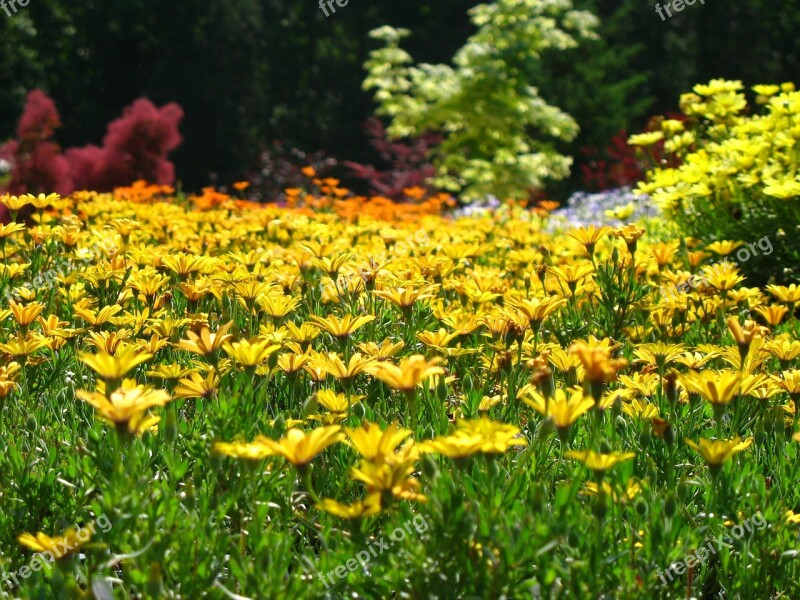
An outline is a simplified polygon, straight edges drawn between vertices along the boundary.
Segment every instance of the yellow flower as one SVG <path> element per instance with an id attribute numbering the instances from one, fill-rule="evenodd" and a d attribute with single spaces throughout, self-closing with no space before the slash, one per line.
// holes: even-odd
<path id="1" fill-rule="evenodd" d="M 727 320 L 727 324 L 735 341 L 740 348 L 749 348 L 754 338 L 759 337 L 761 332 L 760 329 L 754 321 L 750 320 L 746 320 L 743 328 L 736 317 L 731 317 Z"/>
<path id="2" fill-rule="evenodd" d="M 21 209 L 30 204 L 30 197 L 26 195 L 19 197 L 6 194 L 1 196 L 0 197 L 0 201 L 12 214 L 19 212 Z"/>
<path id="3" fill-rule="evenodd" d="M 592 383 L 603 383 L 613 381 L 616 379 L 618 371 L 627 366 L 628 362 L 625 358 L 612 359 L 608 350 L 600 347 L 590 347 L 583 342 L 575 342 L 570 349 L 570 353 L 577 355 L 585 371 L 585 377 Z"/>
<path id="4" fill-rule="evenodd" d="M 87 529 L 82 530 L 81 533 L 86 533 L 79 540 L 76 529 L 72 528 L 59 535 L 51 537 L 39 531 L 35 536 L 29 533 L 23 533 L 16 538 L 19 544 L 31 550 L 46 555 L 51 554 L 57 561 L 79 550 L 91 537 L 91 531 Z"/>
<path id="5" fill-rule="evenodd" d="M 25 362 L 28 356 L 32 355 L 37 351 L 47 346 L 47 342 L 40 336 L 35 335 L 31 337 L 22 337 L 12 338 L 4 343 L 0 344 L 0 351 L 11 356 L 21 363 Z"/>
<path id="6" fill-rule="evenodd" d="M 612 453 L 599 453 L 589 450 L 581 451 L 570 451 L 566 453 L 567 457 L 576 459 L 584 464 L 591 470 L 596 473 L 603 472 L 622 462 L 632 459 L 637 455 L 633 452 L 621 453 L 616 452 Z"/>
<path id="7" fill-rule="evenodd" d="M 498 394 L 493 396 L 488 396 L 484 395 L 478 407 L 478 411 L 483 412 L 490 410 L 493 407 L 499 404 L 503 401 L 503 396 Z"/>
<path id="8" fill-rule="evenodd" d="M 433 284 L 429 284 L 416 289 L 412 287 L 385 287 L 379 290 L 373 290 L 373 294 L 391 302 L 402 309 L 408 309 L 417 301 L 433 298 L 438 285 Z"/>
<path id="9" fill-rule="evenodd" d="M 458 421 L 456 432 L 448 436 L 438 437 L 423 444 L 424 449 L 453 458 L 463 458 L 476 453 L 493 454 L 504 453 L 511 447 L 527 445 L 527 441 L 519 436 L 520 430 L 515 426 L 490 420 L 487 416 L 483 416 L 479 419 Z"/>
<path id="10" fill-rule="evenodd" d="M 539 325 L 551 314 L 561 306 L 567 303 L 567 299 L 559 299 L 554 296 L 547 296 L 543 298 L 509 298 L 509 304 L 524 315 L 528 319 L 533 330 L 538 331 Z"/>
<path id="11" fill-rule="evenodd" d="M 763 193 L 768 196 L 774 197 L 783 200 L 788 200 L 800 196 L 800 181 L 796 180 L 792 174 L 788 176 L 784 175 L 781 179 L 766 177 L 764 179 L 765 185 L 763 189 Z"/>
<path id="12" fill-rule="evenodd" d="M 212 367 L 204 377 L 201 373 L 194 372 L 183 378 L 179 382 L 174 391 L 174 395 L 175 399 L 204 398 L 211 397 L 219 389 L 220 377 Z"/>
<path id="13" fill-rule="evenodd" d="M 436 348 L 445 348 L 449 345 L 451 341 L 457 338 L 459 334 L 449 332 L 443 328 L 440 328 L 437 332 L 431 331 L 423 331 L 417 333 L 417 338 L 427 346 L 430 346 Z"/>
<path id="14" fill-rule="evenodd" d="M 328 410 L 333 413 L 342 414 L 347 413 L 350 408 L 365 397 L 360 395 L 354 396 L 348 396 L 330 389 L 322 389 L 317 391 L 315 398 L 317 402 Z"/>
<path id="15" fill-rule="evenodd" d="M 780 92 L 780 86 L 776 85 L 754 85 L 751 89 L 760 96 L 772 96 Z"/>
<path id="16" fill-rule="evenodd" d="M 180 340 L 175 346 L 179 348 L 200 355 L 208 356 L 214 353 L 224 346 L 233 336 L 227 333 L 233 323 L 230 322 L 220 327 L 215 333 L 212 333 L 207 326 L 203 326 L 199 335 L 192 331 L 187 331 L 187 335 L 188 339 Z"/>
<path id="17" fill-rule="evenodd" d="M 319 336 L 320 333 L 318 328 L 309 323 L 303 323 L 299 327 L 290 321 L 285 324 L 293 340 L 301 345 L 306 349 L 310 343 Z"/>
<path id="18" fill-rule="evenodd" d="M 348 337 L 359 328 L 375 319 L 374 315 L 362 315 L 354 318 L 353 315 L 347 314 L 341 319 L 332 314 L 324 318 L 317 315 L 312 315 L 310 317 L 314 324 L 330 334 L 334 337 L 340 339 Z"/>
<path id="19" fill-rule="evenodd" d="M 236 442 L 215 442 L 212 447 L 212 452 L 219 455 L 227 456 L 249 460 L 259 460 L 276 455 L 274 448 L 267 443 L 274 441 L 262 436 L 257 436 L 252 443 Z"/>
<path id="20" fill-rule="evenodd" d="M 679 246 L 678 242 L 672 241 L 674 242 L 667 242 L 654 244 L 649 247 L 649 249 L 657 265 L 660 269 L 668 264 L 672 261 Z"/>
<path id="21" fill-rule="evenodd" d="M 537 391 L 533 391 L 531 395 L 523 395 L 521 400 L 546 417 L 552 417 L 556 428 L 560 430 L 566 430 L 583 414 L 595 405 L 592 398 L 585 395 L 581 388 L 570 390 L 569 398 L 565 391 L 559 388 L 549 400 Z"/>
<path id="22" fill-rule="evenodd" d="M 19 223 L 12 222 L 7 224 L 0 224 L 0 239 L 9 238 L 15 234 L 21 231 L 25 231 L 25 226 Z M 0 202 L 2 199 L 0 197 Z"/>
<path id="23" fill-rule="evenodd" d="M 631 254 L 635 252 L 638 240 L 646 233 L 646 230 L 634 224 L 629 224 L 617 228 L 613 231 L 613 235 L 618 238 L 621 238 L 625 242 L 628 249 Z"/>
<path id="24" fill-rule="evenodd" d="M 788 286 L 780 286 L 772 284 L 766 286 L 767 291 L 777 298 L 779 302 L 792 305 L 800 302 L 800 287 L 796 284 L 791 284 Z"/>
<path id="25" fill-rule="evenodd" d="M 368 494 L 380 493 L 383 500 L 389 500 L 393 498 L 404 500 L 425 502 L 427 498 L 418 492 L 419 482 L 411 476 L 416 469 L 411 461 L 374 463 L 370 461 L 363 460 L 358 467 L 351 470 L 352 478 L 365 484 Z"/>
<path id="26" fill-rule="evenodd" d="M 800 370 L 792 369 L 794 370 L 787 370 L 782 372 L 780 377 L 773 376 L 772 378 L 776 385 L 790 394 L 800 394 Z"/>
<path id="27" fill-rule="evenodd" d="M 548 267 L 549 272 L 553 273 L 557 278 L 567 284 L 568 288 L 572 291 L 576 290 L 577 283 L 593 274 L 595 270 L 593 265 L 588 262 L 577 264 L 566 264 L 559 267 Z"/>
<path id="28" fill-rule="evenodd" d="M 136 384 L 134 380 L 125 380 L 119 389 L 114 391 L 108 396 L 102 393 L 79 390 L 77 396 L 95 408 L 103 420 L 115 425 L 119 431 L 126 431 L 131 434 L 140 435 L 158 422 L 159 418 L 145 413 L 148 409 L 159 406 L 163 406 L 172 399 L 168 392 L 161 390 L 154 390 L 150 387 Z"/>
<path id="29" fill-rule="evenodd" d="M 147 353 L 143 353 L 132 346 L 127 346 L 115 355 L 110 354 L 105 351 L 101 351 L 97 354 L 83 353 L 79 353 L 78 357 L 81 361 L 92 369 L 103 379 L 107 381 L 113 381 L 121 379 L 131 370 L 137 366 L 151 359 L 154 355 Z"/>
<path id="30" fill-rule="evenodd" d="M 283 456 L 287 461 L 298 467 L 302 467 L 308 464 L 320 453 L 331 445 L 339 441 L 343 438 L 341 430 L 338 426 L 326 426 L 315 429 L 309 433 L 296 429 L 290 429 L 283 438 L 277 441 L 267 439 L 263 442 L 277 455 Z"/>
<path id="31" fill-rule="evenodd" d="M 76 315 L 91 325 L 96 327 L 107 324 L 111 318 L 123 310 L 122 306 L 116 304 L 104 307 L 98 312 L 95 311 L 83 306 L 75 305 L 73 310 Z"/>
<path id="32" fill-rule="evenodd" d="M 755 308 L 755 311 L 763 317 L 767 324 L 773 327 L 778 326 L 788 312 L 788 308 L 781 305 L 770 305 L 768 306 L 759 306 Z"/>
<path id="33" fill-rule="evenodd" d="M 666 344 L 662 342 L 640 344 L 635 348 L 634 353 L 638 358 L 635 362 L 641 362 L 657 367 L 662 370 L 668 365 L 675 361 L 683 355 L 685 348 L 682 344 Z"/>
<path id="34" fill-rule="evenodd" d="M 664 139 L 664 133 L 661 131 L 656 131 L 652 132 L 631 135 L 628 139 L 628 144 L 632 146 L 651 146 Z"/>
<path id="35" fill-rule="evenodd" d="M 320 269 L 329 275 L 332 279 L 336 279 L 339 272 L 349 259 L 351 255 L 348 253 L 341 253 L 336 255 L 323 257 L 314 257 L 309 260 L 310 264 Z"/>
<path id="36" fill-rule="evenodd" d="M 182 252 L 164 256 L 160 258 L 161 265 L 176 274 L 182 279 L 193 273 L 203 272 L 207 270 L 211 263 L 209 257 L 194 254 L 190 255 Z"/>
<path id="37" fill-rule="evenodd" d="M 161 363 L 156 366 L 152 369 L 146 372 L 148 376 L 166 380 L 182 378 L 193 372 L 193 368 L 188 368 L 176 363 L 171 364 Z"/>
<path id="38" fill-rule="evenodd" d="M 721 256 L 726 256 L 732 253 L 737 248 L 743 245 L 743 242 L 726 240 L 717 241 L 707 245 L 705 249 Z"/>
<path id="39" fill-rule="evenodd" d="M 346 383 L 353 379 L 358 375 L 366 371 L 370 365 L 375 361 L 372 358 L 363 356 L 359 353 L 353 353 L 346 365 L 337 353 L 328 353 L 330 354 L 317 356 L 312 360 L 312 364 L 306 366 L 306 371 L 313 367 L 318 366 L 325 372 Z"/>
<path id="40" fill-rule="evenodd" d="M 9 307 L 16 322 L 23 327 L 27 327 L 37 319 L 44 309 L 45 305 L 39 302 L 34 302 L 24 305 L 19 304 L 12 299 L 9 303 Z"/>
<path id="41" fill-rule="evenodd" d="M 611 497 L 615 501 L 620 500 L 624 503 L 634 499 L 641 491 L 641 485 L 630 478 L 626 483 L 626 487 L 621 496 L 618 496 L 610 484 L 606 481 L 602 481 L 600 487 L 595 481 L 586 482 L 584 486 L 585 493 L 591 495 L 597 495 L 600 489 L 604 495 Z"/>
<path id="42" fill-rule="evenodd" d="M 677 133 L 681 133 L 685 130 L 685 126 L 683 122 L 679 120 L 673 119 L 666 119 L 661 122 L 661 127 L 665 134 L 671 136 Z"/>
<path id="43" fill-rule="evenodd" d="M 277 362 L 277 368 L 282 371 L 288 374 L 293 374 L 303 369 L 313 358 L 308 354 L 286 353 L 279 355 Z"/>
<path id="44" fill-rule="evenodd" d="M 269 357 L 280 349 L 280 345 L 270 345 L 268 340 L 264 340 L 252 342 L 246 340 L 242 340 L 238 342 L 227 343 L 223 346 L 223 350 L 237 363 L 246 368 L 256 367 L 266 361 Z"/>
<path id="45" fill-rule="evenodd" d="M 407 393 L 414 391 L 418 384 L 433 376 L 444 374 L 444 369 L 438 365 L 443 360 L 437 356 L 429 361 L 422 355 L 413 355 L 405 358 L 397 365 L 387 362 L 376 362 L 368 367 L 369 373 L 382 381 L 392 388 Z"/>
<path id="46" fill-rule="evenodd" d="M 723 261 L 703 267 L 702 274 L 702 280 L 706 281 L 709 285 L 721 292 L 725 292 L 732 289 L 745 278 L 738 274 L 739 269 L 732 263 Z"/>
<path id="47" fill-rule="evenodd" d="M 630 402 L 622 404 L 621 411 L 632 417 L 644 420 L 648 420 L 654 418 L 659 417 L 659 410 L 655 405 L 645 400 L 636 399 Z"/>
<path id="48" fill-rule="evenodd" d="M 765 343 L 760 349 L 761 352 L 771 354 L 783 362 L 787 362 L 792 361 L 800 357 L 800 341 L 796 340 L 779 340 L 775 339 Z"/>
<path id="49" fill-rule="evenodd" d="M 706 370 L 701 372 L 682 375 L 679 379 L 689 393 L 697 394 L 713 405 L 726 405 L 739 394 L 741 379 L 741 374 L 737 372 L 728 370 L 723 371 L 711 370 Z"/>
<path id="50" fill-rule="evenodd" d="M 381 509 L 381 497 L 380 493 L 373 493 L 368 495 L 364 501 L 358 501 L 352 504 L 348 505 L 340 503 L 332 499 L 324 499 L 316 506 L 321 510 L 340 518 L 345 519 L 358 519 L 378 514 Z"/>
<path id="51" fill-rule="evenodd" d="M 51 205 L 58 203 L 61 198 L 59 194 L 53 193 L 46 195 L 42 193 L 35 196 L 32 194 L 25 194 L 24 199 L 37 210 L 42 210 Z"/>
<path id="52" fill-rule="evenodd" d="M 800 524 L 800 513 L 796 514 L 791 510 L 786 510 L 784 513 L 784 518 L 787 523 L 791 524 L 796 525 Z"/>
<path id="53" fill-rule="evenodd" d="M 573 238 L 584 246 L 589 256 L 593 255 L 596 244 L 611 231 L 611 228 L 605 226 L 597 228 L 594 224 L 582 227 L 567 232 L 567 236 Z"/>
<path id="54" fill-rule="evenodd" d="M 405 346 L 404 341 L 393 342 L 388 338 L 383 340 L 380 346 L 373 342 L 367 342 L 358 344 L 356 347 L 366 355 L 373 358 L 384 361 L 392 357 L 402 350 Z"/>
<path id="55" fill-rule="evenodd" d="M 380 463 L 393 460 L 397 447 L 412 434 L 411 430 L 400 427 L 396 424 L 391 424 L 384 431 L 376 423 L 364 422 L 360 428 L 345 428 L 344 431 L 348 439 L 348 444 L 354 448 L 363 457 L 371 462 Z"/>
<path id="56" fill-rule="evenodd" d="M 715 440 L 701 439 L 699 445 L 688 439 L 684 440 L 686 444 L 702 455 L 708 466 L 713 469 L 721 467 L 722 464 L 736 454 L 746 449 L 754 442 L 752 437 L 748 438 L 743 441 L 738 437 L 728 440 Z"/>
<path id="57" fill-rule="evenodd" d="M 293 312 L 301 302 L 302 298 L 282 295 L 278 296 L 268 295 L 262 295 L 257 298 L 257 301 L 266 314 L 275 319 L 283 319 Z"/>

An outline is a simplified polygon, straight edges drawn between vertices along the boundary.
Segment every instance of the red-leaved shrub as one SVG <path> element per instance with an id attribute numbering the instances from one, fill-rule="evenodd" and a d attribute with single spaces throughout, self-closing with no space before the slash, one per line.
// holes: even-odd
<path id="1" fill-rule="evenodd" d="M 10 161 L 13 165 L 7 192 L 17 195 L 26 193 L 55 192 L 65 195 L 76 189 L 107 191 L 141 180 L 164 185 L 171 185 L 175 180 L 174 164 L 167 159 L 169 153 L 180 145 L 182 140 L 178 127 L 184 112 L 176 102 L 158 108 L 143 97 L 124 110 L 123 116 L 109 124 L 102 147 L 92 145 L 69 149 L 62 155 L 58 146 L 49 139 L 61 124 L 55 105 L 43 92 L 36 90 L 30 93 L 17 132 L 17 138 L 0 148 L 0 157 Z"/>
<path id="2" fill-rule="evenodd" d="M 581 173 L 583 177 L 583 189 L 589 191 L 603 191 L 614 188 L 625 187 L 633 187 L 643 179 L 645 172 L 656 164 L 660 164 L 664 157 L 663 140 L 648 148 L 648 156 L 643 155 L 640 149 L 628 145 L 627 141 L 629 137 L 627 130 L 621 130 L 612 139 L 609 145 L 602 151 L 596 148 L 580 148 L 583 159 L 581 166 Z M 650 119 L 643 132 L 660 131 L 664 117 L 658 116 Z M 667 113 L 667 119 L 686 121 L 685 115 Z"/>
<path id="3" fill-rule="evenodd" d="M 167 160 L 168 153 L 180 146 L 182 138 L 178 131 L 178 126 L 184 114 L 180 106 L 174 102 L 159 109 L 146 99 L 139 99 L 131 106 L 125 109 L 123 116 L 110 124 L 103 142 L 104 157 L 100 172 L 100 180 L 93 182 L 92 189 L 109 190 L 117 186 L 127 185 L 138 180 L 142 180 L 163 185 L 170 185 L 174 182 L 175 174 L 173 163 Z"/>
<path id="4" fill-rule="evenodd" d="M 406 200 L 405 189 L 418 187 L 427 189 L 426 181 L 435 175 L 435 169 L 428 159 L 429 150 L 441 142 L 443 136 L 431 133 L 409 140 L 389 140 L 385 127 L 381 120 L 373 117 L 366 122 L 365 129 L 370 138 L 370 143 L 389 166 L 387 170 L 380 170 L 373 166 L 352 162 L 345 163 L 354 176 L 368 181 L 373 194 L 397 200 Z"/>
<path id="5" fill-rule="evenodd" d="M 59 146 L 51 140 L 55 130 L 61 125 L 60 118 L 54 102 L 40 90 L 35 90 L 29 93 L 24 111 L 17 128 L 17 139 L 8 142 L 0 148 L 0 157 L 8 161 L 13 165 L 10 176 L 7 192 L 16 195 L 28 193 L 56 192 L 63 194 L 69 193 L 72 189 L 68 163 L 61 154 Z"/>

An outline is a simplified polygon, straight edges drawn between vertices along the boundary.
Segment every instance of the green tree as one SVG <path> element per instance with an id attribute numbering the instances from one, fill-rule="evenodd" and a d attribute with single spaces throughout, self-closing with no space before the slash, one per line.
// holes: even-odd
<path id="1" fill-rule="evenodd" d="M 579 39 L 592 37 L 598 21 L 590 12 L 573 10 L 571 0 L 499 0 L 495 3 L 478 5 L 469 12 L 478 30 L 454 56 L 452 66 L 443 64 L 421 64 L 414 67 L 412 57 L 400 47 L 400 41 L 410 33 L 406 30 L 383 26 L 370 34 L 385 45 L 372 52 L 366 66 L 369 74 L 364 83 L 365 89 L 374 89 L 379 114 L 390 118 L 390 135 L 413 136 L 430 130 L 444 133 L 445 139 L 432 156 L 438 171 L 433 183 L 455 192 L 467 200 L 492 193 L 502 198 L 526 197 L 532 189 L 540 188 L 546 179 L 562 179 L 568 175 L 571 159 L 559 153 L 554 146 L 555 141 L 573 139 L 579 127 L 572 117 L 543 99 L 532 77 L 544 52 L 575 47 Z"/>

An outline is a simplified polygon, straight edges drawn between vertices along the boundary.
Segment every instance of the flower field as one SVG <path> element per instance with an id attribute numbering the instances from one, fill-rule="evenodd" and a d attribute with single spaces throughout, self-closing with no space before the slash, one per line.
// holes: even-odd
<path id="1" fill-rule="evenodd" d="M 703 245 L 658 218 L 612 227 L 551 228 L 549 206 L 532 211 L 513 205 L 453 217 L 446 197 L 410 190 L 407 203 L 352 197 L 334 180 L 322 180 L 316 194 L 289 189 L 287 206 L 253 205 L 209 189 L 199 196 L 176 195 L 170 188 L 138 184 L 106 194 L 0 196 L 12 216 L 28 213 L 28 219 L 0 226 L 2 300 L 0 308 L 0 585 L 10 597 L 187 598 L 800 598 L 797 556 L 800 507 L 797 411 L 800 386 L 797 285 L 752 287 L 728 257 L 752 240 L 725 240 Z"/>

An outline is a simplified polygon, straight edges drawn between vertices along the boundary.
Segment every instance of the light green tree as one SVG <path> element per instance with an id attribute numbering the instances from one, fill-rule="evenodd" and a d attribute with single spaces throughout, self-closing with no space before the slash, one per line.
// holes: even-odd
<path id="1" fill-rule="evenodd" d="M 560 140 L 569 141 L 578 134 L 578 125 L 570 115 L 544 101 L 534 84 L 533 75 L 543 52 L 575 47 L 580 39 L 594 38 L 597 20 L 590 12 L 573 10 L 572 0 L 499 0 L 472 8 L 469 16 L 478 30 L 453 57 L 452 64 L 414 64 L 412 57 L 400 47 L 401 41 L 410 34 L 408 30 L 384 27 L 372 31 L 370 36 L 383 42 L 383 47 L 373 51 L 365 65 L 368 75 L 364 82 L 365 90 L 374 90 L 379 115 L 389 118 L 389 134 L 395 137 L 417 136 L 429 130 L 442 133 L 445 139 L 431 154 L 438 173 L 431 183 L 460 195 L 467 201 L 493 193 L 502 199 L 523 198 L 548 179 L 562 179 L 568 175 L 572 159 L 560 154 L 554 145 Z"/>

